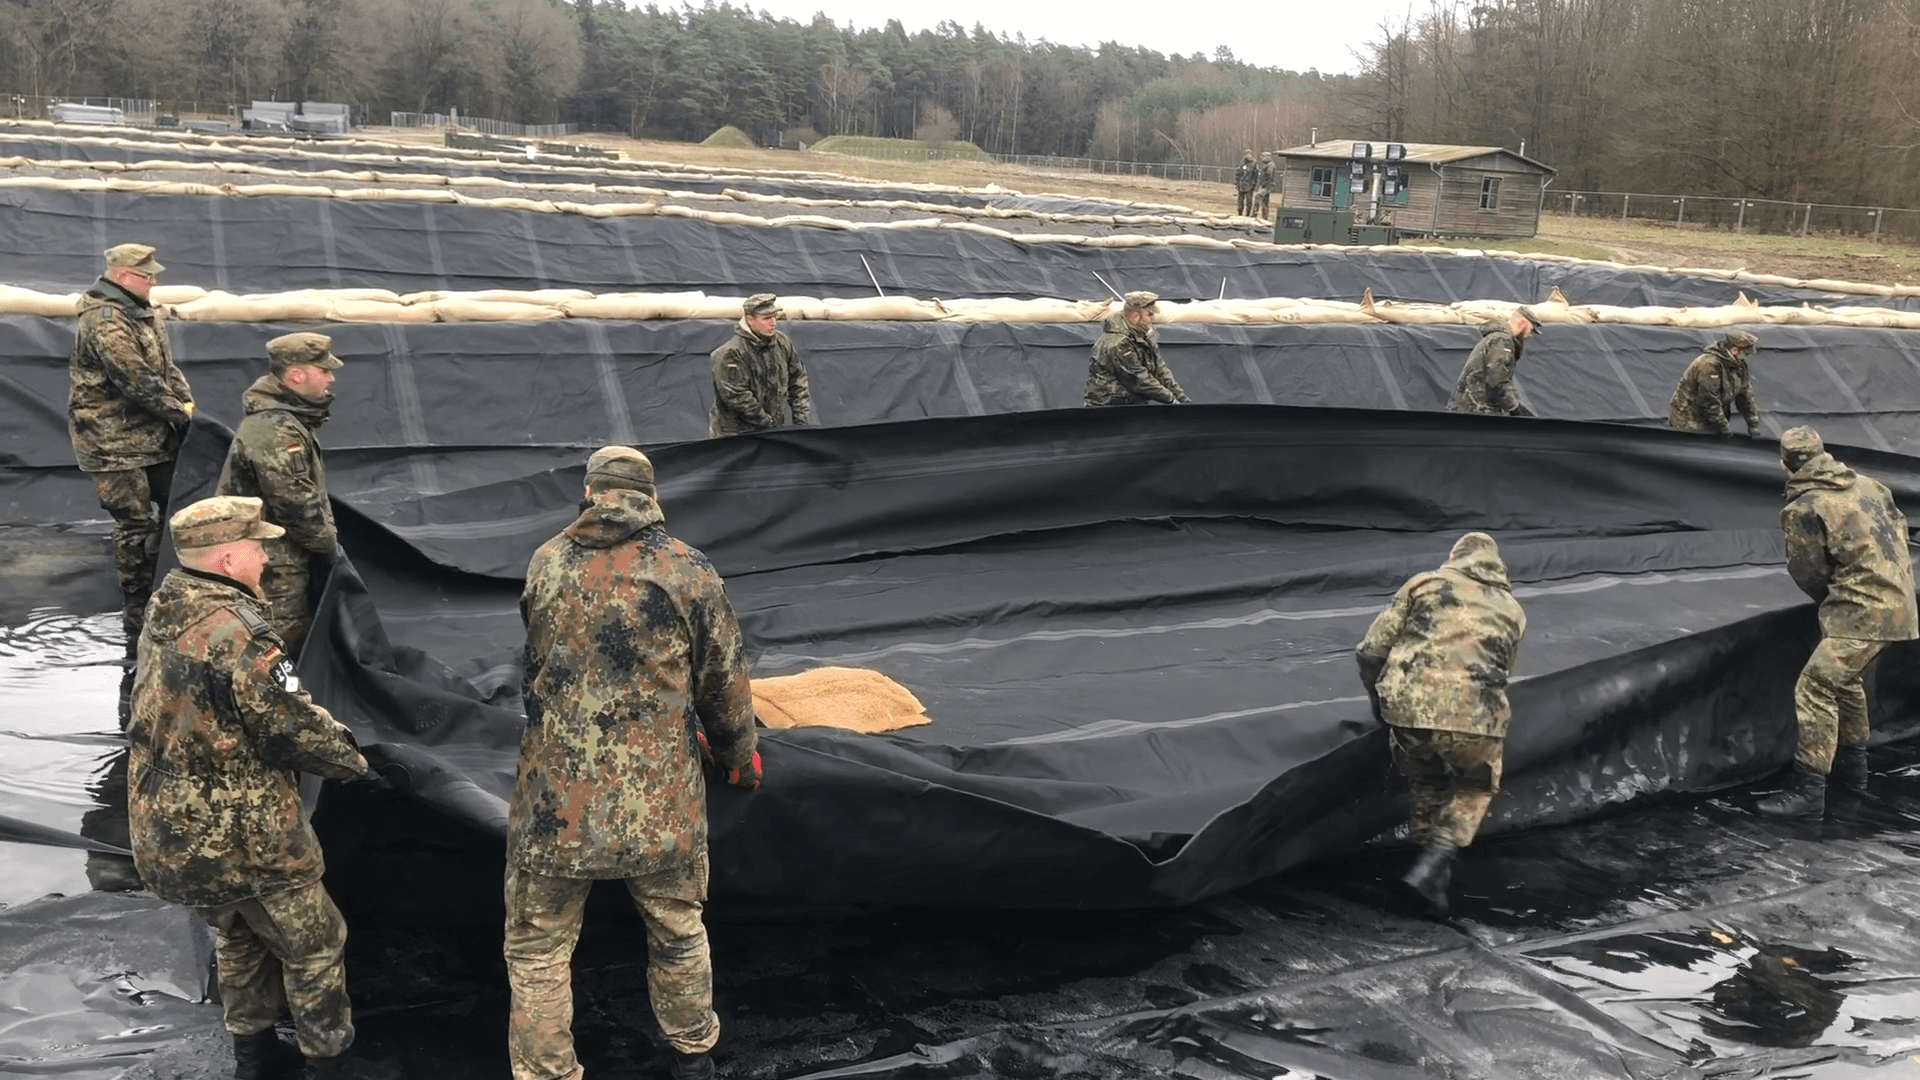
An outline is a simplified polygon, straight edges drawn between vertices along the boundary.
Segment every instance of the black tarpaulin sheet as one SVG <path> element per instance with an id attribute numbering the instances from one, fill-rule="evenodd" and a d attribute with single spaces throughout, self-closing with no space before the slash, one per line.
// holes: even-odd
<path id="1" fill-rule="evenodd" d="M 881 737 L 818 729 L 766 734 L 767 784 L 755 794 L 713 791 L 715 887 L 735 899 L 790 905 L 1140 906 L 1188 902 L 1359 844 L 1405 813 L 1353 673 L 1350 648 L 1404 577 L 1437 564 L 1460 530 L 1484 528 L 1500 536 L 1530 622 L 1516 686 L 1507 780 L 1490 831 L 1565 821 L 1651 794 L 1710 789 L 1767 774 L 1792 754 L 1791 683 L 1815 636 L 1813 613 L 1784 575 L 1777 525 L 1780 473 L 1770 447 L 1625 428 L 1422 414 L 1208 406 L 1177 410 L 1075 410 L 799 431 L 654 448 L 669 529 L 707 552 L 726 575 L 758 673 L 774 675 L 828 662 L 874 667 L 914 689 L 935 723 Z M 578 463 L 449 493 L 341 506 L 352 571 L 336 574 L 301 667 L 310 687 L 382 760 L 405 766 L 411 795 L 483 836 L 499 835 L 518 746 L 518 567 L 572 515 L 583 477 Z M 1915 650 L 1897 646 L 1876 671 L 1876 716 L 1904 716 L 1916 688 Z M 224 448 L 218 423 L 201 421 L 182 456 L 177 498 L 209 487 Z M 1909 458 L 1844 450 L 1913 503 L 1920 475 Z"/>
<path id="2" fill-rule="evenodd" d="M 1032 242 L 965 229 L 837 229 L 808 226 L 765 227 L 656 216 L 601 218 L 441 203 L 268 196 L 241 198 L 24 188 L 0 189 L 0 210 L 11 226 L 0 240 L 6 283 L 44 290 L 70 291 L 97 276 L 100 251 L 132 221 L 165 258 L 170 281 L 245 293 L 350 286 L 400 291 L 546 288 L 703 290 L 725 295 L 769 290 L 791 295 L 858 298 L 873 295 L 867 264 L 887 292 L 924 297 L 1094 298 L 1107 295 L 1096 272 L 1120 290 L 1149 289 L 1167 299 L 1289 297 L 1357 299 L 1370 287 L 1375 295 L 1446 303 L 1464 299 L 1536 302 L 1558 285 L 1572 304 L 1691 306 L 1728 304 L 1743 293 L 1765 303 L 1917 307 L 1920 299 L 1843 294 L 1585 264 L 1412 251 L 1346 251 L 1246 245 L 1222 248 L 1152 243 L 1129 247 Z"/>
<path id="3" fill-rule="evenodd" d="M 577 448 L 612 442 L 654 444 L 703 437 L 712 398 L 708 353 L 732 332 L 723 322 L 578 322 L 328 326 L 337 353 L 349 362 L 337 383 L 335 417 L 324 431 L 333 491 L 359 504 L 464 490 L 494 475 L 519 475 L 574 462 Z M 816 423 L 835 425 L 1071 407 L 1080 403 L 1095 325 L 788 322 L 809 367 Z M 1195 400 L 1374 409 L 1441 410 L 1478 332 L 1472 328 L 1369 325 L 1235 327 L 1178 325 L 1162 328 L 1162 350 Z M 1920 336 L 1890 329 L 1761 327 L 1764 345 L 1752 363 L 1769 434 L 1810 422 L 1836 442 L 1920 455 Z M 92 508 L 90 487 L 74 469 L 65 416 L 72 322 L 6 315 L 0 328 L 0 521 L 67 520 L 68 507 Z M 1658 426 L 1682 369 L 1717 332 L 1661 327 L 1556 326 L 1531 342 L 1518 378 L 1527 401 L 1542 415 Z M 235 425 L 242 391 L 264 370 L 263 342 L 296 326 L 175 322 L 170 327 L 175 352 L 206 414 Z"/>

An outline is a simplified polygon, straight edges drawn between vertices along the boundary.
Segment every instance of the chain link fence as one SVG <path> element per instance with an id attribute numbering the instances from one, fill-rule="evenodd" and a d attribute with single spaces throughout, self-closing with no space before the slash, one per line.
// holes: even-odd
<path id="1" fill-rule="evenodd" d="M 1233 166 L 1200 165 L 1177 162 L 1146 162 L 1118 161 L 1045 155 L 1017 155 L 989 154 L 996 162 L 1034 168 L 1085 171 L 1107 175 L 1142 176 L 1178 180 L 1232 184 L 1235 170 Z"/>
<path id="2" fill-rule="evenodd" d="M 538 125 L 530 125 L 488 118 L 442 114 L 394 111 L 390 113 L 390 126 L 395 128 L 442 131 L 449 130 L 464 130 L 493 136 L 523 138 L 549 138 L 578 133 L 578 125 L 573 123 Z"/>
<path id="3" fill-rule="evenodd" d="M 1911 209 L 1724 197 L 1641 193 L 1548 190 L 1542 207 L 1546 213 L 1588 218 L 1671 223 L 1677 227 L 1772 235 L 1864 237 L 1876 243 L 1883 239 L 1920 243 L 1920 212 Z"/>

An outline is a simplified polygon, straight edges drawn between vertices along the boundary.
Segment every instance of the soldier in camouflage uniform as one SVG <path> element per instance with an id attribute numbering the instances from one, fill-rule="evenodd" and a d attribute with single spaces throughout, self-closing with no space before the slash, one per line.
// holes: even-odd
<path id="1" fill-rule="evenodd" d="M 324 859 L 300 799 L 300 772 L 338 780 L 367 779 L 368 767 L 349 731 L 309 699 L 273 630 L 256 589 L 266 558 L 260 542 L 281 536 L 280 528 L 264 521 L 258 499 L 214 497 L 183 508 L 170 521 L 181 566 L 169 573 L 154 595 L 140 639 L 128 730 L 130 836 L 138 870 L 155 896 L 190 907 L 216 931 L 219 980 L 227 1028 L 234 1037 L 237 1077 L 263 1077 L 290 1063 L 293 1054 L 274 1035 L 281 1009 L 291 1008 L 299 1047 L 317 1076 L 355 1075 L 345 1054 L 355 1035 L 342 967 L 346 925 L 321 884 Z"/>
<path id="2" fill-rule="evenodd" d="M 1444 915 L 1451 868 L 1457 849 L 1471 844 L 1499 786 L 1504 741 L 1510 718 L 1506 689 L 1526 623 L 1493 538 L 1475 531 L 1460 538 L 1439 570 L 1415 575 L 1400 588 L 1389 607 L 1374 620 L 1357 650 L 1357 661 L 1376 717 L 1389 725 L 1393 755 L 1400 772 L 1408 778 L 1412 797 L 1410 836 L 1423 850 L 1404 881 Z"/>
<path id="3" fill-rule="evenodd" d="M 1783 433 L 1780 446 L 1783 466 L 1791 473 L 1781 523 L 1786 542 L 1789 572 L 1796 584 L 1818 602 L 1822 637 L 1796 683 L 1794 694 L 1798 739 L 1794 765 L 1787 790 L 1758 804 L 1761 812 L 1776 816 L 1822 816 L 1828 775 L 1847 790 L 1865 791 L 1868 777 L 1866 746 L 1871 732 L 1862 676 L 1889 642 L 1920 638 L 1906 520 L 1886 487 L 1834 460 L 1812 428 L 1798 427 Z"/>
<path id="4" fill-rule="evenodd" d="M 1258 162 L 1252 209 L 1253 215 L 1265 220 L 1269 212 L 1271 192 L 1275 182 L 1275 167 L 1272 152 L 1262 152 Z"/>
<path id="5" fill-rule="evenodd" d="M 1122 311 L 1105 319 L 1102 333 L 1093 346 L 1083 404 L 1090 406 L 1185 403 L 1189 400 L 1160 356 L 1153 324 L 1158 298 L 1154 292 L 1138 291 L 1124 295 Z"/>
<path id="6" fill-rule="evenodd" d="M 804 426 L 810 423 L 810 394 L 806 370 L 789 338 L 775 328 L 779 312 L 775 295 L 766 293 L 751 295 L 743 304 L 743 316 L 732 337 L 711 354 L 716 401 L 710 417 L 709 438 L 782 427 L 790 410 L 792 425 Z"/>
<path id="7" fill-rule="evenodd" d="M 1522 357 L 1524 341 L 1540 329 L 1540 320 L 1529 308 L 1519 307 L 1506 321 L 1485 323 L 1481 328 L 1482 338 L 1470 354 L 1448 403 L 1448 409 L 1457 412 L 1527 416 L 1534 415 L 1522 403 L 1513 382 L 1513 375 Z"/>
<path id="8" fill-rule="evenodd" d="M 337 538 L 316 431 L 330 416 L 334 373 L 343 363 L 331 353 L 329 336 L 304 331 L 277 337 L 267 343 L 270 372 L 256 380 L 243 395 L 244 417 L 236 431 L 218 482 L 218 494 L 259 497 L 265 504 L 267 519 L 285 530 L 285 537 L 265 542 L 269 561 L 261 585 L 274 627 L 290 654 L 298 657 L 312 621 L 309 587 L 316 570 L 323 579 L 337 557 Z"/>
<path id="9" fill-rule="evenodd" d="M 163 266 L 155 260 L 152 246 L 124 243 L 105 252 L 105 274 L 78 300 L 76 338 L 70 361 L 69 428 L 79 467 L 92 477 L 100 504 L 114 519 L 113 550 L 122 592 L 127 654 L 132 657 L 155 575 L 175 456 L 194 409 L 194 399 L 182 372 L 174 365 L 162 319 L 149 304 L 150 291 Z"/>
<path id="10" fill-rule="evenodd" d="M 1258 168 L 1251 149 L 1245 149 L 1243 153 L 1243 159 L 1235 172 L 1235 185 L 1237 196 L 1236 215 L 1250 215 L 1253 207 L 1253 194 L 1257 186 Z"/>
<path id="11" fill-rule="evenodd" d="M 1736 408 L 1744 418 L 1749 438 L 1757 435 L 1761 421 L 1747 361 L 1757 347 L 1757 336 L 1745 331 L 1733 329 L 1689 364 L 1670 400 L 1668 423 L 1673 429 L 1724 435 L 1730 434 L 1730 418 Z"/>
<path id="12" fill-rule="evenodd" d="M 610 445 L 588 459 L 586 507 L 576 521 L 539 549 L 531 559 L 521 606 L 527 632 L 523 689 L 527 720 L 508 818 L 505 951 L 512 993 L 508 1051 L 514 1080 L 574 1080 L 584 1074 L 573 1050 L 570 964 L 592 880 L 623 879 L 646 924 L 649 944 L 648 981 L 654 1014 L 673 1052 L 675 1078 L 709 1078 L 720 1024 L 712 1008 L 711 966 L 701 911 L 708 887 L 706 785 L 700 761 L 709 752 L 735 786 L 757 788 L 761 774 L 748 673 L 737 623 L 719 575 L 703 554 L 666 534 L 649 459 L 634 449 Z"/>

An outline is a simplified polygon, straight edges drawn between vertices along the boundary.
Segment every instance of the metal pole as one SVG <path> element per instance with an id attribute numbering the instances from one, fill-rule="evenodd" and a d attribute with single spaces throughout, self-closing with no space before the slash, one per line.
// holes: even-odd
<path id="1" fill-rule="evenodd" d="M 1744 219 L 1744 214 L 1747 204 L 1747 200 L 1740 199 L 1738 209 L 1738 216 L 1736 226 L 1736 234 L 1739 235 L 1743 233 Z"/>
<path id="2" fill-rule="evenodd" d="M 1628 209 L 1630 205 L 1631 194 L 1629 193 L 1623 196 L 1623 207 L 1621 220 L 1624 225 L 1628 218 Z"/>
<path id="3" fill-rule="evenodd" d="M 1803 220 L 1803 225 L 1800 237 L 1800 246 L 1804 246 L 1809 228 L 1812 204 L 1807 204 Z"/>
<path id="4" fill-rule="evenodd" d="M 1875 221 L 1875 225 L 1871 242 L 1877 246 L 1884 216 L 1884 209 L 1876 209 L 1871 213 Z"/>
<path id="5" fill-rule="evenodd" d="M 1684 218 L 1685 198 L 1682 197 L 1677 200 L 1678 206 L 1678 211 L 1676 219 L 1676 225 L 1684 224 Z"/>

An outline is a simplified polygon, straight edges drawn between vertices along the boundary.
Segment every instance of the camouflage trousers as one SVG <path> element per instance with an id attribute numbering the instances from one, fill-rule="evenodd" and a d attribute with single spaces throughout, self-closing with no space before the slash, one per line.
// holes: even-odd
<path id="1" fill-rule="evenodd" d="M 199 917 L 217 930 L 217 974 L 229 1033 L 247 1036 L 273 1027 L 284 1009 L 291 1009 L 299 1050 L 309 1058 L 338 1056 L 352 1044 L 355 1032 L 344 976 L 345 921 L 319 882 L 309 886 L 232 904 L 196 909 Z"/>
<path id="2" fill-rule="evenodd" d="M 511 990 L 508 1048 L 513 1080 L 576 1080 L 584 1074 L 575 1053 L 571 1029 L 573 1013 L 570 960 L 579 936 L 592 880 L 551 877 L 508 865 L 506 877 L 505 956 Z M 686 1054 L 710 1051 L 719 1039 L 719 1021 L 713 1010 L 710 952 L 702 918 L 708 875 L 707 856 L 703 851 L 687 866 L 624 880 L 645 923 L 649 947 L 647 978 L 653 1012 L 670 1047 Z"/>
<path id="3" fill-rule="evenodd" d="M 1411 839 L 1420 844 L 1442 841 L 1464 848 L 1472 843 L 1499 787 L 1502 770 L 1504 740 L 1496 736 L 1395 726 L 1389 725 L 1393 755 L 1399 771 L 1409 779 L 1412 806 L 1409 824 Z"/>
<path id="4" fill-rule="evenodd" d="M 1236 215 L 1246 216 L 1251 214 L 1253 208 L 1254 194 L 1252 190 L 1246 191 L 1237 191 Z"/>
<path id="5" fill-rule="evenodd" d="M 1270 204 L 1270 188 L 1256 188 L 1253 194 L 1252 216 L 1263 218 L 1268 217 Z"/>
<path id="6" fill-rule="evenodd" d="M 297 658 L 312 621 L 312 614 L 308 591 L 311 580 L 308 551 L 287 543 L 283 539 L 263 541 L 269 559 L 260 580 L 261 592 L 269 607 L 269 620 L 289 656 Z"/>
<path id="7" fill-rule="evenodd" d="M 1796 761 L 1823 775 L 1829 772 L 1838 745 L 1864 746 L 1871 736 L 1863 677 L 1867 668 L 1886 647 L 1887 642 L 1822 637 L 1796 683 L 1794 693 L 1797 728 Z"/>
<path id="8" fill-rule="evenodd" d="M 123 622 L 127 630 L 128 656 L 133 655 L 133 646 L 144 623 L 144 609 L 152 594 L 174 465 L 171 461 L 140 468 L 90 473 L 100 506 L 114 519 L 113 552 L 123 598 Z"/>

